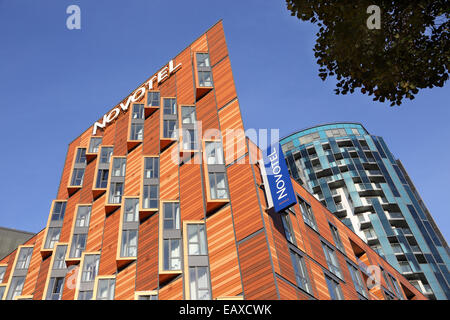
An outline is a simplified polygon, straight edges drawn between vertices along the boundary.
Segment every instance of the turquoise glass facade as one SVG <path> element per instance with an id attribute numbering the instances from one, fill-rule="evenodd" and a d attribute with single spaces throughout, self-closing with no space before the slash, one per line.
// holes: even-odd
<path id="1" fill-rule="evenodd" d="M 436 299 L 450 299 L 449 248 L 399 160 L 393 156 L 382 137 L 371 135 L 360 123 L 338 123 L 318 126 L 297 132 L 280 140 L 291 176 L 317 197 L 323 204 L 366 242 L 429 298 Z"/>

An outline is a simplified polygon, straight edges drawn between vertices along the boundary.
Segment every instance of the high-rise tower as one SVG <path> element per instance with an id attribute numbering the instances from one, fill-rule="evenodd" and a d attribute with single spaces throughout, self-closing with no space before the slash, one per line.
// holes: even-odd
<path id="1" fill-rule="evenodd" d="M 297 132 L 280 140 L 292 176 L 301 184 L 309 190 L 332 212 L 406 277 L 428 297 L 441 299 L 450 299 L 448 266 L 449 262 L 448 246 L 400 162 L 391 153 L 382 137 L 371 135 L 361 124 L 351 123 L 339 123 L 318 126 Z"/>

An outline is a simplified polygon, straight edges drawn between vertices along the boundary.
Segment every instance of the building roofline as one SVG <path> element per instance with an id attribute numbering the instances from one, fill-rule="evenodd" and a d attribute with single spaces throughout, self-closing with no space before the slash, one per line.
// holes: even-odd
<path id="1" fill-rule="evenodd" d="M 349 124 L 351 124 L 360 125 L 364 130 L 370 134 L 368 130 L 366 129 L 362 123 L 356 122 L 329 122 L 331 123 L 326 123 L 309 127 L 299 130 L 296 131 L 281 138 L 280 137 L 280 141 L 281 141 L 290 137 L 303 131 L 330 125 Z"/>
<path id="2" fill-rule="evenodd" d="M 32 232 L 20 230 L 12 228 L 2 227 L 0 225 L 0 231 L 3 230 L 17 232 L 25 234 L 33 235 L 37 234 Z"/>
<path id="3" fill-rule="evenodd" d="M 195 42 L 198 40 L 205 34 L 217 25 L 217 24 L 222 23 L 223 19 L 220 19 L 205 31 L 202 33 L 194 40 L 181 50 L 178 53 L 174 58 L 175 58 L 181 53 L 188 48 Z M 139 88 L 149 80 L 149 78 L 148 78 L 144 81 L 134 89 L 126 96 L 122 99 L 109 110 L 110 111 L 117 106 L 122 102 L 128 98 L 133 92 Z M 76 140 L 80 137 L 88 130 L 92 127 L 92 125 L 82 132 L 68 144 L 69 146 Z M 101 120 L 101 118 L 99 118 L 93 122 L 95 123 L 95 121 Z M 162 68 L 160 68 L 156 70 L 160 70 Z M 158 73 L 156 72 L 151 75 Z M 105 112 L 108 113 L 108 111 Z"/>

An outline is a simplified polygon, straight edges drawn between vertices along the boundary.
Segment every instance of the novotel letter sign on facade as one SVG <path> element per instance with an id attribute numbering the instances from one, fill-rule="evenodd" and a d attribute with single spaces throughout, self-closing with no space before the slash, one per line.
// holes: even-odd
<path id="1" fill-rule="evenodd" d="M 271 146 L 263 153 L 263 159 L 259 161 L 264 184 L 265 186 L 265 191 L 269 208 L 274 207 L 275 212 L 279 212 L 291 206 L 296 203 L 296 199 L 295 194 L 285 160 L 284 156 L 281 149 L 281 145 L 279 143 Z"/>
<path id="2" fill-rule="evenodd" d="M 115 120 L 119 115 L 121 110 L 125 112 L 129 109 L 130 103 L 135 102 L 141 99 L 145 94 L 146 90 L 153 90 L 153 83 L 156 81 L 158 85 L 162 82 L 168 78 L 174 73 L 181 67 L 181 62 L 175 66 L 173 60 L 172 60 L 164 67 L 154 76 L 137 89 L 122 102 L 120 103 L 119 107 L 115 108 L 107 114 L 105 114 L 100 122 L 96 122 L 93 126 L 93 135 L 95 135 L 98 128 L 104 129 L 106 126 L 108 124 Z"/>

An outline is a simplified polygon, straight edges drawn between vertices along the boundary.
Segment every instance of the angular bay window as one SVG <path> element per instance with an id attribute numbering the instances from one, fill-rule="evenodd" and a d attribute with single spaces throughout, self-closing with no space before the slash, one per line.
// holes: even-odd
<path id="1" fill-rule="evenodd" d="M 299 197 L 298 198 L 299 205 L 302 213 L 303 218 L 305 223 L 312 228 L 317 231 L 317 226 L 313 212 L 311 206 L 304 201 L 304 200 Z"/>
<path id="2" fill-rule="evenodd" d="M 137 238 L 138 234 L 137 230 L 123 230 L 122 234 L 121 255 L 123 257 L 136 257 L 137 255 Z"/>
<path id="3" fill-rule="evenodd" d="M 183 106 L 181 107 L 182 115 L 182 124 L 195 124 L 196 122 L 195 107 L 193 106 Z"/>
<path id="4" fill-rule="evenodd" d="M 4 276 L 6 272 L 6 266 L 0 266 L 0 283 L 2 283 L 4 278 Z"/>
<path id="5" fill-rule="evenodd" d="M 159 158 L 155 157 L 147 157 L 149 158 L 145 158 L 144 173 L 144 178 L 149 179 L 154 178 L 158 178 L 159 174 Z"/>
<path id="6" fill-rule="evenodd" d="M 220 141 L 215 141 L 213 142 L 205 142 L 206 156 L 208 165 L 213 164 L 224 164 L 223 153 L 222 145 Z"/>
<path id="7" fill-rule="evenodd" d="M 53 249 L 54 246 L 59 240 L 61 228 L 59 227 L 49 227 L 48 230 L 47 236 L 44 248 L 47 249 Z"/>
<path id="8" fill-rule="evenodd" d="M 109 203 L 114 204 L 120 204 L 121 202 L 122 197 L 123 193 L 123 183 L 121 182 L 112 182 L 110 188 Z"/>
<path id="9" fill-rule="evenodd" d="M 175 202 L 167 202 L 163 204 L 163 215 L 164 221 L 163 225 L 165 230 L 179 230 L 180 228 L 180 220 L 179 203 Z"/>
<path id="10" fill-rule="evenodd" d="M 62 221 L 64 217 L 65 214 L 66 202 L 54 202 L 54 204 L 52 214 L 51 221 Z"/>
<path id="11" fill-rule="evenodd" d="M 16 265 L 16 270 L 27 270 L 29 266 L 30 263 L 33 250 L 33 248 L 28 247 L 24 247 L 20 249 L 20 250 Z"/>
<path id="12" fill-rule="evenodd" d="M 53 277 L 51 278 L 50 278 L 48 287 L 47 292 L 46 300 L 61 300 L 63 288 L 64 286 L 64 277 Z"/>
<path id="13" fill-rule="evenodd" d="M 210 62 L 208 53 L 196 53 L 197 68 L 198 78 L 198 86 L 201 87 L 211 87 L 213 86 L 212 79 L 212 75 Z"/>
<path id="14" fill-rule="evenodd" d="M 82 269 L 81 282 L 87 282 L 94 281 L 96 276 L 97 276 L 100 258 L 99 255 L 95 255 L 89 254 L 91 255 L 85 255 L 83 267 Z"/>
<path id="15" fill-rule="evenodd" d="M 125 199 L 124 210 L 124 222 L 139 222 L 139 199 L 134 199 L 128 198 L 130 199 Z"/>
<path id="16" fill-rule="evenodd" d="M 172 139 L 176 139 L 176 120 L 164 120 L 163 125 L 163 137 L 165 138 Z"/>
<path id="17" fill-rule="evenodd" d="M 96 299 L 99 300 L 114 300 L 115 290 L 115 279 L 99 279 L 98 282 L 97 294 Z"/>
<path id="18" fill-rule="evenodd" d="M 108 179 L 109 171 L 108 169 L 99 169 L 97 176 L 96 187 L 97 188 L 107 188 Z"/>
<path id="19" fill-rule="evenodd" d="M 13 276 L 11 282 L 6 299 L 7 300 L 13 300 L 16 296 L 20 296 L 22 293 L 23 288 L 25 280 L 25 276 L 18 276 L 20 277 Z"/>
<path id="20" fill-rule="evenodd" d="M 296 278 L 297 285 L 301 288 L 309 293 L 311 293 L 311 288 L 307 271 L 305 263 L 304 258 L 302 257 L 298 254 L 292 251 L 290 251 L 291 259 L 293 265 Z"/>
<path id="21" fill-rule="evenodd" d="M 216 199 L 228 199 L 228 192 L 226 184 L 225 175 L 225 173 L 219 172 L 211 172 L 209 173 L 210 193 L 211 199 L 215 200 Z"/>
<path id="22" fill-rule="evenodd" d="M 404 297 L 401 290 L 399 285 L 397 281 L 393 276 L 389 274 L 389 277 L 394 287 L 394 290 L 397 297 L 401 300 L 405 299 L 404 298 Z"/>
<path id="23" fill-rule="evenodd" d="M 145 209 L 158 208 L 158 204 L 159 200 L 158 191 L 159 188 L 158 185 L 144 185 L 143 188 L 143 208 Z"/>
<path id="24" fill-rule="evenodd" d="M 326 260 L 330 271 L 336 275 L 340 278 L 342 278 L 342 274 L 337 257 L 335 252 L 332 248 L 327 245 L 323 243 L 322 244 L 322 245 Z"/>
<path id="25" fill-rule="evenodd" d="M 90 141 L 89 149 L 89 153 L 97 153 L 102 142 L 102 138 L 100 137 L 92 137 Z"/>
<path id="26" fill-rule="evenodd" d="M 164 115 L 176 115 L 177 113 L 177 109 L 176 98 L 163 98 L 163 109 Z"/>
<path id="27" fill-rule="evenodd" d="M 77 164 L 86 164 L 86 149 L 84 148 L 78 148 L 77 151 L 75 162 Z"/>
<path id="28" fill-rule="evenodd" d="M 193 300 L 207 300 L 211 299 L 210 285 L 209 274 L 209 267 L 189 267 L 190 294 L 190 298 Z"/>
<path id="29" fill-rule="evenodd" d="M 84 174 L 84 169 L 82 168 L 76 168 L 73 170 L 71 184 L 73 186 L 82 186 L 83 182 Z"/>
<path id="30" fill-rule="evenodd" d="M 188 242 L 188 255 L 206 255 L 207 253 L 206 246 L 207 248 L 206 237 L 205 228 L 204 224 L 187 224 Z"/>
<path id="31" fill-rule="evenodd" d="M 76 219 L 75 226 L 78 227 L 88 227 L 89 225 L 91 210 L 91 206 L 78 206 L 77 214 Z"/>
<path id="32" fill-rule="evenodd" d="M 144 105 L 142 104 L 133 104 L 132 111 L 132 119 L 143 119 L 145 118 L 144 113 Z"/>
<path id="33" fill-rule="evenodd" d="M 149 91 L 147 97 L 147 106 L 154 107 L 159 107 L 160 105 L 160 92 L 153 91 Z"/>
<path id="34" fill-rule="evenodd" d="M 93 296 L 93 290 L 80 290 L 78 296 L 78 300 L 91 300 Z"/>
<path id="35" fill-rule="evenodd" d="M 166 239 L 163 241 L 164 259 L 164 270 L 181 270 L 181 240 L 179 239 Z"/>
<path id="36" fill-rule="evenodd" d="M 200 88 L 201 87 L 211 87 L 213 86 L 212 81 L 212 75 L 210 71 L 198 71 L 198 75 L 199 79 L 198 79 Z"/>
<path id="37" fill-rule="evenodd" d="M 59 245 L 56 250 L 53 264 L 52 269 L 55 270 L 62 270 L 66 269 L 65 258 L 66 254 L 67 246 L 63 245 Z"/>
<path id="38" fill-rule="evenodd" d="M 71 247 L 70 258 L 80 258 L 86 247 L 87 235 L 85 234 L 74 234 L 73 237 Z"/>
<path id="39" fill-rule="evenodd" d="M 113 147 L 103 147 L 101 148 L 100 163 L 104 163 L 109 164 L 110 162 L 113 151 Z"/>
<path id="40" fill-rule="evenodd" d="M 126 163 L 126 158 L 115 158 L 113 159 L 112 170 L 112 176 L 115 177 L 125 177 Z"/>
<path id="41" fill-rule="evenodd" d="M 210 67 L 209 53 L 197 53 L 197 67 Z"/>
<path id="42" fill-rule="evenodd" d="M 183 129 L 183 149 L 186 150 L 197 150 L 198 148 L 197 138 L 194 129 Z"/>
<path id="43" fill-rule="evenodd" d="M 130 140 L 143 140 L 143 124 L 141 123 L 132 123 L 131 126 L 130 136 Z"/>

